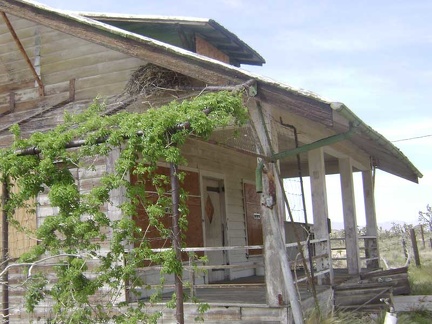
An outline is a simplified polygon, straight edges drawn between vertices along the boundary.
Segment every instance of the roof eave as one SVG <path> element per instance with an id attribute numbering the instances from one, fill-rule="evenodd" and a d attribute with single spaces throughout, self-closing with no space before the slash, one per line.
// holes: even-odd
<path id="1" fill-rule="evenodd" d="M 265 59 L 257 52 L 246 43 L 243 41 L 236 35 L 231 32 L 213 19 L 209 19 L 209 20 L 208 24 L 212 26 L 214 28 L 218 30 L 222 33 L 226 35 L 234 41 L 240 46 L 245 48 L 252 53 L 256 58 L 257 62 L 261 63 L 257 65 L 262 65 L 266 63 Z"/>
<path id="2" fill-rule="evenodd" d="M 110 20 L 114 19 L 119 21 L 136 22 L 148 22 L 165 23 L 169 24 L 176 23 L 183 24 L 181 23 L 190 24 L 195 24 L 201 26 L 209 23 L 210 19 L 206 18 L 185 17 L 181 16 L 172 16 L 150 15 L 132 15 L 111 13 L 91 12 L 83 12 L 80 11 L 76 12 L 71 12 L 85 17 L 97 20 Z"/>
<path id="3" fill-rule="evenodd" d="M 229 39 L 238 46 L 243 49 L 253 57 L 253 60 L 238 60 L 240 64 L 244 64 L 260 66 L 266 63 L 265 59 L 255 50 L 233 33 L 214 20 L 206 18 L 178 17 L 147 15 L 127 15 L 121 14 L 99 13 L 77 12 L 75 13 L 85 17 L 101 21 L 107 21 L 112 20 L 128 22 L 135 22 L 169 24 L 184 24 L 188 25 L 205 26 L 207 25 L 213 29 L 218 31 Z"/>
<path id="4" fill-rule="evenodd" d="M 356 126 L 360 133 L 366 136 L 379 146 L 381 146 L 402 164 L 406 166 L 406 172 L 401 172 L 389 167 L 384 167 L 377 161 L 376 167 L 385 171 L 413 182 L 418 183 L 418 179 L 423 177 L 422 173 L 418 170 L 408 158 L 395 146 L 382 135 L 366 124 L 345 105 L 344 103 L 334 102 L 329 105 L 334 111 L 351 123 Z"/>

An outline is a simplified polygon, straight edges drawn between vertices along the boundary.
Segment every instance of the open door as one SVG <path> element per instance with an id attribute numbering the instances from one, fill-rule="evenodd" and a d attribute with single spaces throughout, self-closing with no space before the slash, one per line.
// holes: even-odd
<path id="1" fill-rule="evenodd" d="M 224 187 L 223 180 L 210 178 L 204 178 L 203 181 L 204 216 L 205 232 L 205 247 L 223 247 L 226 243 L 226 222 L 224 196 Z M 227 265 L 227 255 L 226 251 L 207 251 L 208 265 Z M 228 279 L 228 271 L 225 269 L 212 269 L 208 271 L 208 279 L 209 283 Z"/>

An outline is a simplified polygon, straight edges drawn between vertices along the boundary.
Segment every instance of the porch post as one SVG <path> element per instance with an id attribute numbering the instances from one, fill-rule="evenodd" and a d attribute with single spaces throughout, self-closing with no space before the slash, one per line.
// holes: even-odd
<path id="1" fill-rule="evenodd" d="M 126 201 L 126 189 L 124 186 L 111 190 L 109 194 L 111 203 L 107 204 L 107 215 L 111 221 L 115 221 L 119 220 L 123 217 L 123 213 L 119 206 Z M 121 153 L 121 148 L 113 148 L 110 152 L 107 158 L 106 163 L 106 172 L 111 173 L 115 173 L 115 162 L 118 160 Z M 124 281 L 124 287 L 118 295 L 115 302 L 121 302 L 128 301 L 130 296 L 129 292 L 128 283 Z M 101 246 L 102 251 L 106 253 L 110 251 L 109 243 L 106 243 Z M 108 226 L 107 230 L 107 234 L 112 240 L 114 232 L 112 228 Z M 127 252 L 134 246 L 125 244 L 124 248 Z M 128 173 L 125 177 L 130 181 L 130 174 Z M 83 177 L 80 170 L 78 177 Z M 125 262 L 123 259 L 123 263 Z"/>
<path id="2" fill-rule="evenodd" d="M 346 251 L 348 274 L 356 274 L 360 273 L 360 259 L 358 241 L 356 214 L 353 179 L 352 172 L 352 162 L 350 158 L 339 159 L 339 167 L 341 182 L 341 187 L 343 207 L 344 224 L 345 234 Z"/>
<path id="3" fill-rule="evenodd" d="M 289 301 L 296 323 L 303 323 L 301 307 L 294 284 L 287 257 L 285 245 L 283 239 L 283 228 L 281 228 L 281 220 L 278 214 L 280 209 L 280 204 L 284 202 L 279 195 L 281 191 L 279 185 L 277 167 L 274 163 L 265 162 L 258 158 L 258 165 L 261 165 L 261 170 L 257 169 L 259 176 L 262 180 L 261 213 L 261 217 L 263 236 L 264 253 L 263 257 L 264 261 L 267 305 L 274 307 L 285 305 Z M 261 106 L 260 102 L 250 102 L 249 110 L 250 116 L 256 132 L 255 133 L 257 143 L 264 151 L 265 155 L 271 156 L 274 143 L 274 139 L 277 135 L 277 130 L 272 127 L 268 112 Z"/>
<path id="4" fill-rule="evenodd" d="M 330 284 L 333 284 L 333 270 L 331 258 L 331 254 L 329 237 L 328 218 L 328 211 L 326 187 L 326 177 L 324 159 L 324 152 L 322 147 L 308 152 L 308 162 L 312 196 L 313 218 L 313 231 L 316 239 L 327 239 L 327 241 L 319 243 L 315 245 L 315 255 L 328 255 L 317 259 L 316 264 L 318 272 L 326 269 L 330 269 L 330 273 L 328 277 Z M 323 284 L 322 280 L 319 280 L 318 284 Z"/>
<path id="5" fill-rule="evenodd" d="M 379 268 L 379 260 L 378 237 L 378 233 L 376 215 L 374 195 L 374 190 L 372 174 L 372 170 L 362 171 L 363 188 L 365 209 L 366 223 L 366 236 L 375 236 L 375 238 L 365 238 L 365 250 L 366 258 L 377 258 L 377 259 L 366 261 L 366 267 L 369 269 L 375 269 Z"/>

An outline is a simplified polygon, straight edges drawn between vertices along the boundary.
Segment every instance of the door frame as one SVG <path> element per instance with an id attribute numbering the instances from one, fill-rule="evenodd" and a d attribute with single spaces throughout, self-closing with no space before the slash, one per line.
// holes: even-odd
<path id="1" fill-rule="evenodd" d="M 219 182 L 219 186 L 223 188 L 223 189 L 220 195 L 220 203 L 221 221 L 223 230 L 222 237 L 223 246 L 229 246 L 228 238 L 227 213 L 225 190 L 226 183 L 224 174 L 208 171 L 200 171 L 201 191 L 201 201 L 202 215 L 203 235 L 203 239 L 204 247 L 207 247 L 206 229 L 205 214 L 205 206 L 207 195 L 207 188 L 205 187 L 205 183 L 207 179 L 217 181 Z M 223 251 L 223 264 L 228 265 L 229 263 L 229 255 L 228 251 Z M 229 269 L 225 269 L 224 274 L 224 279 L 229 279 L 230 274 Z M 204 254 L 207 255 L 207 252 Z"/>

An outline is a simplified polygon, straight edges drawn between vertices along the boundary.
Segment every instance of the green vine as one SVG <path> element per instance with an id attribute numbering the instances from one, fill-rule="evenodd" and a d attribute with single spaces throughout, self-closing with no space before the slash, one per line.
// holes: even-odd
<path id="1" fill-rule="evenodd" d="M 51 206 L 57 209 L 56 215 L 47 217 L 32 235 L 37 238 L 39 244 L 20 258 L 19 262 L 37 262 L 43 258 L 58 256 L 53 267 L 57 278 L 53 283 L 44 273 L 34 273 L 28 282 L 26 301 L 27 311 L 32 312 L 41 301 L 50 298 L 54 302 L 52 322 L 73 322 L 92 323 L 113 320 L 118 323 L 153 322 L 161 315 L 157 312 L 152 314 L 145 311 L 146 304 L 139 300 L 132 306 L 125 303 L 115 308 L 121 290 L 128 282 L 132 293 L 138 293 L 145 285 L 135 271 L 145 260 L 162 265 L 162 272 L 169 274 L 182 273 L 182 264 L 171 250 L 161 253 L 153 253 L 145 231 L 135 224 L 134 217 L 138 207 L 145 208 L 150 224 L 158 228 L 160 237 L 170 239 L 171 229 L 164 227 L 162 222 L 171 203 L 167 193 L 168 177 L 156 173 L 157 163 L 162 161 L 184 166 L 187 162 L 182 155 L 181 147 L 191 135 L 207 139 L 216 128 L 232 125 L 241 126 L 247 121 L 247 111 L 244 106 L 242 93 L 217 92 L 200 95 L 192 100 L 180 102 L 173 101 L 167 105 L 141 113 L 122 112 L 112 115 L 104 114 L 105 105 L 97 100 L 84 112 L 76 115 L 66 114 L 63 123 L 48 132 L 36 132 L 27 138 L 23 137 L 17 124 L 10 129 L 15 138 L 11 148 L 0 150 L 0 171 L 10 190 L 14 185 L 18 190 L 11 191 L 10 198 L 5 206 L 11 224 L 17 223 L 14 219 L 14 210 L 23 206 L 33 213 L 37 206 L 27 203 L 39 194 L 47 192 Z M 102 175 L 99 182 L 88 192 L 81 192 L 72 170 L 95 170 L 95 160 L 107 156 L 116 148 L 120 149 L 113 172 Z M 124 187 L 125 201 L 120 206 L 122 217 L 116 220 L 110 219 L 106 213 L 106 206 L 113 203 L 110 199 L 110 191 Z M 183 232 L 187 227 L 187 210 L 186 203 L 187 193 L 181 192 L 180 225 Z M 157 193 L 156 201 L 147 200 L 144 185 L 149 180 Z M 37 148 L 39 155 L 25 155 L 21 152 L 31 147 Z M 71 149 L 66 148 L 76 140 L 84 140 L 84 145 Z M 135 184 L 128 181 L 129 172 L 138 178 Z M 104 295 L 98 299 L 92 298 L 103 289 Z M 108 244 L 110 252 L 104 253 L 102 248 Z M 21 223 L 21 230 L 30 231 Z M 179 174 L 180 181 L 185 175 Z M 109 227 L 111 235 L 106 234 Z"/>

